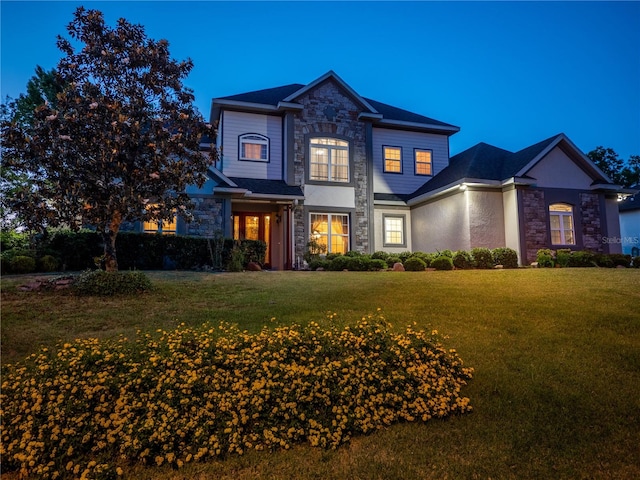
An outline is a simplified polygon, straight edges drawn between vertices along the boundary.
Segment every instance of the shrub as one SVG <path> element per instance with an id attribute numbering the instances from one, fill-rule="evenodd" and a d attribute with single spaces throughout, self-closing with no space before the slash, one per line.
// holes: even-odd
<path id="1" fill-rule="evenodd" d="M 480 269 L 491 269 L 494 265 L 493 260 L 493 256 L 491 252 L 488 248 L 480 247 L 476 247 L 471 250 L 471 255 L 474 267 Z"/>
<path id="2" fill-rule="evenodd" d="M 51 255 L 45 255 L 38 260 L 38 270 L 44 272 L 52 272 L 57 270 L 59 263 L 57 259 Z"/>
<path id="3" fill-rule="evenodd" d="M 632 258 L 632 266 L 635 268 L 640 268 L 640 256 L 637 256 Z"/>
<path id="4" fill-rule="evenodd" d="M 365 257 L 361 255 L 344 255 L 347 260 L 346 269 L 350 271 L 366 271 L 366 263 L 367 261 Z"/>
<path id="5" fill-rule="evenodd" d="M 420 258 L 416 256 L 408 258 L 404 263 L 404 267 L 406 271 L 424 271 L 426 267 L 426 263 Z"/>
<path id="6" fill-rule="evenodd" d="M 453 270 L 453 263 L 452 258 L 446 256 L 439 256 L 432 261 L 431 266 L 437 270 Z"/>
<path id="7" fill-rule="evenodd" d="M 613 268 L 615 265 L 613 260 L 609 255 L 605 254 L 599 254 L 599 253 L 594 255 L 594 259 L 597 266 L 605 268 Z"/>
<path id="8" fill-rule="evenodd" d="M 612 262 L 613 262 L 614 266 L 622 266 L 626 268 L 630 267 L 632 258 L 631 255 L 620 254 L 618 253 L 613 253 L 615 254 L 610 254 L 608 255 Z"/>
<path id="9" fill-rule="evenodd" d="M 517 252 L 511 248 L 505 247 L 500 247 L 492 250 L 494 265 L 501 265 L 505 268 L 518 268 L 518 259 Z"/>
<path id="10" fill-rule="evenodd" d="M 468 269 L 472 267 L 472 259 L 470 254 L 467 251 L 461 250 L 454 253 L 453 258 L 452 257 L 453 265 L 458 269 Z"/>
<path id="11" fill-rule="evenodd" d="M 87 271 L 81 273 L 75 280 L 73 284 L 73 290 L 79 294 L 84 295 L 89 295 L 108 296 L 122 294 L 135 294 L 151 290 L 152 286 L 150 280 L 143 272 L 137 271 L 124 271 L 108 272 L 101 270 Z"/>
<path id="12" fill-rule="evenodd" d="M 351 250 L 347 252 L 343 255 L 350 257 L 361 257 L 363 254 L 361 252 L 353 250 Z"/>
<path id="13" fill-rule="evenodd" d="M 330 261 L 331 261 L 338 257 L 343 256 L 341 253 L 328 253 L 325 258 Z"/>
<path id="14" fill-rule="evenodd" d="M 451 258 L 453 258 L 454 253 L 449 249 L 444 249 L 446 250 L 439 251 L 437 252 L 437 256 L 445 256 Z"/>
<path id="15" fill-rule="evenodd" d="M 413 256 L 421 259 L 424 261 L 427 268 L 430 267 L 431 262 L 436 255 L 434 254 L 417 251 L 413 255 Z"/>
<path id="16" fill-rule="evenodd" d="M 444 348 L 436 331 L 428 332 L 410 327 L 393 330 L 382 317 L 368 316 L 357 323 L 340 329 L 331 322 L 327 328 L 312 321 L 307 327 L 295 325 L 262 330 L 255 335 L 226 324 L 206 324 L 195 329 L 182 325 L 172 331 L 155 334 L 139 333 L 131 341 L 124 338 L 107 340 L 85 339 L 58 345 L 57 349 L 44 349 L 17 365 L 3 365 L 2 405 L 3 419 L 23 419 L 3 422 L 0 426 L 3 443 L 3 472 L 14 472 L 21 477 L 58 478 L 83 478 L 116 478 L 118 463 L 164 464 L 175 469 L 189 462 L 205 461 L 253 450 L 287 449 L 302 443 L 323 448 L 336 448 L 356 435 L 367 434 L 399 422 L 422 422 L 471 411 L 468 398 L 461 396 L 461 389 L 472 378 L 473 370 L 464 366 L 456 351 Z"/>
<path id="17" fill-rule="evenodd" d="M 309 269 L 313 271 L 317 270 L 321 267 L 324 271 L 329 269 L 330 261 L 326 260 L 327 259 L 313 258 L 309 263 Z"/>
<path id="18" fill-rule="evenodd" d="M 31 273 L 36 270 L 36 261 L 33 257 L 24 255 L 17 255 L 9 260 L 10 271 L 13 273 L 22 274 Z"/>
<path id="19" fill-rule="evenodd" d="M 556 263 L 561 267 L 568 267 L 569 265 L 572 253 L 573 252 L 569 249 L 558 249 L 556 252 Z"/>
<path id="20" fill-rule="evenodd" d="M 392 268 L 395 263 L 402 263 L 402 261 L 400 257 L 396 255 L 391 255 L 386 259 L 386 263 L 388 267 L 388 268 Z"/>
<path id="21" fill-rule="evenodd" d="M 592 267 L 596 266 L 595 261 L 595 256 L 592 252 L 585 250 L 581 251 L 576 251 L 572 252 L 569 258 L 568 267 Z"/>
<path id="22" fill-rule="evenodd" d="M 380 259 L 386 261 L 386 260 L 389 256 L 389 253 L 382 251 L 375 251 L 371 256 L 372 259 Z"/>
<path id="23" fill-rule="evenodd" d="M 229 257 L 226 267 L 227 270 L 231 272 L 242 272 L 245 264 L 245 256 L 243 251 L 239 245 L 236 245 L 231 251 Z"/>
<path id="24" fill-rule="evenodd" d="M 555 265 L 553 253 L 550 249 L 539 249 L 537 253 L 537 258 L 538 267 L 543 268 L 551 268 Z"/>
<path id="25" fill-rule="evenodd" d="M 329 270 L 334 271 L 340 271 L 348 269 L 349 263 L 351 258 L 343 255 L 339 255 L 332 260 L 329 265 Z"/>
<path id="26" fill-rule="evenodd" d="M 398 254 L 397 255 L 400 259 L 400 260 L 404 265 L 404 263 L 409 257 L 413 256 L 413 253 L 409 251 L 405 251 Z"/>
<path id="27" fill-rule="evenodd" d="M 383 259 L 379 259 L 373 258 L 368 262 L 367 270 L 370 271 L 374 271 L 385 270 L 387 267 L 387 265 Z"/>

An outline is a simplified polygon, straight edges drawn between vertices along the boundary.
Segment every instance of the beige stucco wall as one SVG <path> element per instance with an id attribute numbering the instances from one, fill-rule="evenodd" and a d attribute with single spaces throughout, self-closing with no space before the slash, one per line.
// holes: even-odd
<path id="1" fill-rule="evenodd" d="M 590 176 L 577 166 L 560 148 L 556 147 L 525 174 L 537 180 L 536 185 L 539 187 L 571 189 L 589 189 L 593 180 Z"/>
<path id="2" fill-rule="evenodd" d="M 513 187 L 512 189 L 506 190 L 502 193 L 504 224 L 504 234 L 505 246 L 511 248 L 517 252 L 520 263 L 524 262 L 521 254 L 520 237 L 520 231 L 517 196 L 517 190 Z"/>
<path id="3" fill-rule="evenodd" d="M 502 191 L 476 191 L 468 188 L 465 193 L 469 214 L 470 248 L 479 247 L 493 248 L 505 246 L 505 227 L 502 195 Z"/>
<path id="4" fill-rule="evenodd" d="M 453 195 L 442 197 L 435 201 L 418 206 L 412 209 L 411 214 L 412 223 L 411 242 L 413 251 L 433 252 L 446 249 L 457 250 L 470 250 L 469 212 L 465 192 L 459 191 Z"/>

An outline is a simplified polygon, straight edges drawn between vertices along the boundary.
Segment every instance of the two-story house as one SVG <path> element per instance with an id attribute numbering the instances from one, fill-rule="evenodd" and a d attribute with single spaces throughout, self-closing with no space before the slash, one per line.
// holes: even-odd
<path id="1" fill-rule="evenodd" d="M 179 233 L 211 235 L 216 232 L 239 239 L 261 239 L 268 243 L 267 262 L 274 269 L 290 269 L 299 265 L 310 241 L 324 246 L 327 253 L 354 250 L 369 253 L 379 250 L 393 252 L 509 246 L 517 251 L 522 264 L 532 261 L 538 248 L 568 248 L 610 251 L 616 247 L 601 240 L 619 233 L 615 186 L 563 133 L 515 153 L 482 143 L 450 158 L 449 137 L 459 131 L 458 127 L 361 96 L 332 71 L 306 85 L 294 84 L 212 99 L 211 121 L 218 124 L 217 146 L 221 153 L 204 188 L 188 190 L 196 203 L 195 215 L 199 222 L 175 227 Z"/>

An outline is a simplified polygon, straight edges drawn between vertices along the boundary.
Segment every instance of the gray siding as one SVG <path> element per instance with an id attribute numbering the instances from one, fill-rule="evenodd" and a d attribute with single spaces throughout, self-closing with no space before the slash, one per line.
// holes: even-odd
<path id="1" fill-rule="evenodd" d="M 375 193 L 384 193 L 407 194 L 412 193 L 448 165 L 448 137 L 445 135 L 377 128 L 373 128 L 373 159 L 374 175 L 373 184 Z M 402 147 L 402 174 L 394 173 L 384 173 L 383 158 L 383 146 Z M 416 175 L 414 161 L 414 149 L 426 149 L 432 151 L 432 176 Z"/>
<path id="2" fill-rule="evenodd" d="M 278 180 L 282 179 L 283 144 L 282 140 L 283 118 L 276 116 L 239 112 L 225 111 L 222 116 L 222 171 L 226 176 L 237 177 Z M 263 135 L 269 138 L 269 162 L 239 161 L 238 154 L 239 136 L 248 133 L 255 133 Z"/>

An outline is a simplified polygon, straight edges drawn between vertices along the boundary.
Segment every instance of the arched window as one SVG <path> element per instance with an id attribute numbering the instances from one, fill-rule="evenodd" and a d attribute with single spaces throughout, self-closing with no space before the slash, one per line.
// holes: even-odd
<path id="1" fill-rule="evenodd" d="M 573 208 L 571 205 L 562 203 L 557 203 L 549 205 L 549 215 L 551 238 L 551 243 L 554 245 L 575 245 L 575 236 L 573 212 Z"/>
<path id="2" fill-rule="evenodd" d="M 269 160 L 269 138 L 263 135 L 252 133 L 248 133 L 239 136 L 239 160 L 251 161 L 268 162 Z"/>
<path id="3" fill-rule="evenodd" d="M 331 138 L 311 138 L 309 147 L 310 155 L 310 160 L 309 164 L 310 168 L 309 176 L 310 180 L 326 181 L 331 182 L 349 182 L 349 145 L 347 141 Z"/>

